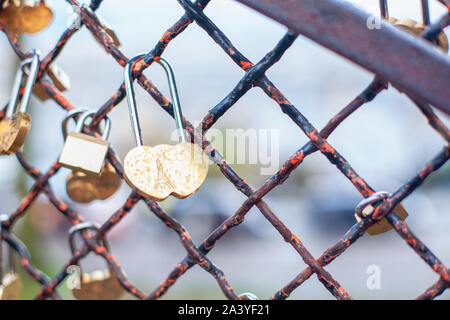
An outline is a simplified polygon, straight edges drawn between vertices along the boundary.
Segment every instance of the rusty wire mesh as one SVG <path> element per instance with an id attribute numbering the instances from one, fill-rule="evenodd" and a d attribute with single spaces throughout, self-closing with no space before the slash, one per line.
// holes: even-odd
<path id="1" fill-rule="evenodd" d="M 124 289 L 139 299 L 159 299 L 191 267 L 198 265 L 215 279 L 227 299 L 238 299 L 239 295 L 234 291 L 225 274 L 207 256 L 217 242 L 231 229 L 240 225 L 251 208 L 255 205 L 263 215 L 301 257 L 308 267 L 275 293 L 270 299 L 286 299 L 313 274 L 336 299 L 351 299 L 350 294 L 324 268 L 360 238 L 370 226 L 386 217 L 397 233 L 438 276 L 439 280 L 420 295 L 418 299 L 433 299 L 450 287 L 450 272 L 445 266 L 392 210 L 398 204 L 420 186 L 430 174 L 445 164 L 450 156 L 450 150 L 447 144 L 422 170 L 401 186 L 379 205 L 371 216 L 352 226 L 340 239 L 317 258 L 313 257 L 297 236 L 280 220 L 263 199 L 270 191 L 282 184 L 307 156 L 319 151 L 349 180 L 363 197 L 368 197 L 375 192 L 363 178 L 359 176 L 342 155 L 325 140 L 347 117 L 388 88 L 388 82 L 375 77 L 372 83 L 352 101 L 335 115 L 321 131 L 317 130 L 265 75 L 266 71 L 280 59 L 298 37 L 289 30 L 275 47 L 256 64 L 248 60 L 214 24 L 203 12 L 211 0 L 198 0 L 194 2 L 178 0 L 186 13 L 168 29 L 159 41 L 134 68 L 134 74 L 138 82 L 169 115 L 173 116 L 171 103 L 142 72 L 163 54 L 166 47 L 193 22 L 197 23 L 225 52 L 245 74 L 232 91 L 217 105 L 206 114 L 199 128 L 194 128 L 186 118 L 186 129 L 193 138 L 196 134 L 201 136 L 243 96 L 254 87 L 259 87 L 267 96 L 278 104 L 283 112 L 300 128 L 310 141 L 291 156 L 276 173 L 257 189 L 252 188 L 227 163 L 220 153 L 203 137 L 203 149 L 224 175 L 247 198 L 240 208 L 219 226 L 198 246 L 193 243 L 187 229 L 160 207 L 158 203 L 141 197 L 134 191 L 130 194 L 125 203 L 104 222 L 98 231 L 82 231 L 84 245 L 76 251 L 56 275 L 50 278 L 34 266 L 26 246 L 14 235 L 12 228 L 15 222 L 24 217 L 27 210 L 40 194 L 45 194 L 52 205 L 74 225 L 84 222 L 83 217 L 56 196 L 49 183 L 51 178 L 56 175 L 61 167 L 56 161 L 47 172 L 40 172 L 27 161 L 22 152 L 17 153 L 17 159 L 27 174 L 34 178 L 35 182 L 28 194 L 22 199 L 17 209 L 10 214 L 9 220 L 3 223 L 3 240 L 18 253 L 22 265 L 35 281 L 42 285 L 37 298 L 60 298 L 57 289 L 67 275 L 67 268 L 83 259 L 89 252 L 93 252 L 106 261 Z M 128 214 L 139 201 L 143 201 L 162 223 L 176 232 L 187 254 L 171 271 L 155 290 L 147 295 L 129 282 L 113 254 L 104 247 L 101 239 Z M 89 7 L 83 7 L 75 0 L 66 0 L 69 4 L 80 9 L 82 23 L 105 48 L 114 60 L 124 68 L 129 59 L 115 46 L 112 40 L 100 26 L 95 11 L 103 0 L 92 0 Z M 42 60 L 37 79 L 57 105 L 66 110 L 76 108 L 55 87 L 46 75 L 46 71 L 74 34 L 78 28 L 67 28 L 52 49 Z M 446 143 L 450 142 L 450 132 L 428 104 L 416 103 L 433 128 L 443 137 Z M 124 84 L 101 106 L 92 123 L 94 127 L 125 98 L 125 88 Z M 20 59 L 26 58 L 26 53 L 22 52 L 17 37 L 0 23 L 0 28 L 7 37 L 12 48 Z M 108 160 L 114 167 L 119 175 L 123 178 L 123 166 L 112 147 L 108 154 Z M 441 27 L 448 26 L 448 15 L 435 24 Z M 0 120 L 5 116 L 5 106 L 0 114 Z"/>

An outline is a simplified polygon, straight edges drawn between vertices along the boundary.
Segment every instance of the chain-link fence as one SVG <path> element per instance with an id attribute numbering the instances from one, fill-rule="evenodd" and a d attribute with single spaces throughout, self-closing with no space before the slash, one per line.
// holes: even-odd
<path id="1" fill-rule="evenodd" d="M 326 140 L 344 120 L 387 88 L 390 80 L 376 76 L 366 89 L 332 118 L 321 131 L 317 130 L 303 114 L 292 104 L 265 74 L 279 60 L 299 36 L 293 31 L 288 31 L 274 48 L 257 63 L 250 61 L 235 47 L 227 37 L 202 11 L 212 1 L 206 0 L 191 1 L 178 0 L 186 13 L 164 33 L 159 41 L 133 68 L 133 75 L 139 84 L 170 116 L 174 117 L 172 104 L 142 72 L 161 57 L 173 40 L 195 22 L 205 31 L 245 74 L 230 93 L 205 115 L 199 127 L 194 128 L 188 119 L 184 120 L 186 130 L 194 141 L 202 141 L 202 147 L 204 151 L 236 189 L 247 197 L 240 207 L 220 225 L 198 246 L 194 244 L 186 228 L 161 208 L 157 202 L 142 197 L 134 190 L 121 207 L 97 229 L 84 229 L 80 231 L 84 241 L 83 247 L 75 249 L 71 258 L 63 265 L 58 273 L 51 278 L 35 267 L 26 247 L 14 234 L 13 225 L 27 214 L 27 210 L 40 194 L 44 194 L 55 208 L 74 226 L 87 222 L 72 208 L 56 196 L 49 183 L 62 167 L 57 160 L 47 172 L 41 172 L 30 164 L 21 151 L 17 152 L 17 159 L 23 168 L 36 182 L 14 211 L 2 223 L 2 238 L 20 257 L 20 263 L 33 278 L 42 285 L 37 298 L 60 298 L 56 288 L 67 278 L 71 266 L 76 265 L 91 252 L 103 258 L 107 263 L 112 273 L 126 291 L 140 299 L 159 299 L 191 268 L 197 265 L 213 277 L 227 299 L 239 299 L 240 295 L 234 291 L 225 273 L 208 258 L 208 254 L 219 240 L 232 229 L 241 225 L 250 209 L 256 207 L 308 266 L 287 284 L 274 293 L 271 299 L 286 299 L 313 274 L 336 299 L 351 299 L 350 293 L 324 268 L 348 249 L 374 224 L 386 219 L 396 232 L 440 278 L 420 295 L 419 299 L 432 299 L 443 293 L 450 285 L 450 274 L 446 267 L 410 229 L 393 209 L 412 193 L 435 171 L 442 167 L 450 156 L 450 132 L 425 100 L 413 98 L 414 103 L 428 120 L 431 127 L 445 139 L 444 148 L 415 175 L 398 188 L 377 202 L 372 212 L 353 225 L 336 243 L 331 245 L 320 257 L 314 257 L 297 236 L 281 221 L 263 199 L 266 195 L 285 182 L 310 154 L 319 152 L 342 173 L 364 198 L 370 197 L 376 192 L 352 167 L 348 161 Z M 254 87 L 258 87 L 280 107 L 280 116 L 286 116 L 297 125 L 310 141 L 286 160 L 280 169 L 258 188 L 253 188 L 229 165 L 221 154 L 203 135 L 241 98 Z M 120 222 L 140 201 L 144 202 L 150 211 L 166 226 L 175 232 L 186 251 L 186 256 L 176 265 L 154 291 L 146 294 L 129 282 L 119 263 L 105 243 L 109 231 Z M 87 28 L 120 66 L 125 67 L 129 59 L 120 51 L 94 13 L 103 1 L 94 0 L 87 6 L 82 6 L 77 0 L 66 0 L 78 11 L 81 18 L 81 26 L 73 25 L 64 31 L 52 50 L 42 58 L 36 82 L 41 85 L 58 106 L 68 111 L 75 109 L 74 105 L 61 93 L 47 75 L 49 68 L 76 32 L 82 28 Z M 86 132 L 94 133 L 97 126 L 126 96 L 125 83 L 99 109 Z M 432 41 L 450 22 L 450 13 L 425 30 L 421 37 Z M 0 28 L 6 36 L 15 53 L 22 61 L 30 56 L 21 49 L 17 36 L 1 23 Z M 108 152 L 107 159 L 119 176 L 123 178 L 123 166 L 112 146 Z M 448 90 L 448 83 L 442 83 L 440 90 Z M 0 112 L 0 120 L 5 117 L 6 107 Z M 267 4 L 276 1 L 262 1 Z"/>

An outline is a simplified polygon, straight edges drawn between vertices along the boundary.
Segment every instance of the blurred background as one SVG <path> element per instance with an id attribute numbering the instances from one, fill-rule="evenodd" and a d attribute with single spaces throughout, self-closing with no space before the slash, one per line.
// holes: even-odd
<path id="1" fill-rule="evenodd" d="M 328 140 L 352 165 L 355 170 L 376 190 L 394 191 L 411 177 L 444 146 L 444 141 L 431 128 L 418 109 L 403 95 L 392 89 L 384 92 L 345 121 Z M 361 199 L 359 193 L 323 155 L 316 153 L 306 159 L 287 181 L 264 198 L 278 216 L 300 239 L 316 258 L 337 240 L 354 224 L 354 208 Z M 303 37 L 299 38 L 267 75 L 299 110 L 319 129 L 369 84 L 374 76 Z M 439 278 L 394 231 L 373 237 L 365 235 L 325 269 L 356 299 L 410 299 L 416 297 Z M 237 293 L 250 291 L 263 299 L 268 298 L 304 269 L 305 265 L 299 256 L 264 218 L 255 207 L 248 214 L 245 222 L 222 238 L 208 257 L 223 271 Z M 193 123 L 202 119 L 204 115 L 227 95 L 244 74 L 201 28 L 194 23 L 168 46 L 164 56 L 174 67 L 184 114 Z M 186 254 L 177 236 L 140 203 L 130 214 L 109 233 L 110 247 L 133 284 L 147 293 L 154 289 Z M 123 70 L 95 40 L 87 29 L 83 28 L 73 36 L 55 63 L 71 77 L 71 89 L 63 94 L 77 107 L 99 108 L 123 82 Z M 121 51 L 129 57 L 151 50 L 164 33 L 184 12 L 176 0 L 105 1 L 97 12 L 114 28 L 122 43 Z M 172 197 L 160 204 L 183 223 L 197 245 L 227 217 L 233 214 L 246 198 L 212 165 L 207 180 L 196 194 L 182 201 Z M 425 184 L 403 202 L 410 215 L 407 220 L 414 233 L 446 264 L 450 264 L 450 208 L 449 186 L 450 168 L 447 164 L 427 180 Z M 67 240 L 69 222 L 51 206 L 45 196 L 41 196 L 13 230 L 28 247 L 35 265 L 51 277 L 60 270 L 70 256 Z M 272 49 L 286 31 L 284 27 L 231 0 L 211 1 L 205 12 L 245 56 L 255 63 Z M 279 165 L 308 141 L 300 129 L 260 89 L 252 89 L 216 123 L 213 129 L 252 129 L 279 130 Z M 63 142 L 60 124 L 66 113 L 52 101 L 42 102 L 33 97 L 29 109 L 34 121 L 25 146 L 26 158 L 43 172 L 59 157 Z M 136 93 L 146 146 L 170 142 L 175 122 L 139 87 Z M 15 157 L 0 157 L 0 209 L 3 214 L 13 212 L 34 181 L 24 174 Z M 123 204 L 132 189 L 126 184 L 110 199 L 85 205 L 72 202 L 66 194 L 65 179 L 70 170 L 62 169 L 50 182 L 57 196 L 71 205 L 87 220 L 102 223 Z M 196 265 L 170 289 L 163 299 L 224 299 L 215 279 Z M 36 48 L 46 55 L 74 18 L 72 9 L 65 1 L 47 0 L 54 12 L 54 19 L 49 27 L 37 35 L 25 35 L 20 38 L 22 50 Z M 112 124 L 110 141 L 122 160 L 134 144 L 125 100 L 110 113 Z M 2 33 L 0 37 L 0 100 L 8 101 L 13 80 L 19 61 Z M 333 299 L 316 277 L 312 277 L 292 294 L 291 299 Z M 420 1 L 390 0 L 391 17 L 421 20 Z M 270 177 L 261 173 L 262 163 L 232 166 L 255 189 Z M 371 264 L 381 267 L 381 290 L 369 290 L 366 285 L 367 269 Z M 164 73 L 159 67 L 151 67 L 144 73 L 169 97 L 169 92 Z M 23 299 L 32 299 L 40 287 L 18 266 L 25 283 Z M 91 254 L 82 263 L 84 272 L 106 268 L 104 261 Z M 355 4 L 375 14 L 379 13 L 377 0 L 353 0 Z M 433 21 L 445 13 L 445 8 L 435 1 L 430 1 Z M 72 295 L 63 282 L 58 289 L 64 298 L 71 299 Z M 449 116 L 437 112 L 448 126 Z M 450 299 L 448 291 L 438 299 Z"/>

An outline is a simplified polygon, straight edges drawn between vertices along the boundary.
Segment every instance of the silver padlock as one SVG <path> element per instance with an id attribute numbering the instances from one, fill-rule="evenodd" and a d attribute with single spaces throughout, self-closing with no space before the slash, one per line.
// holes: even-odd
<path id="1" fill-rule="evenodd" d="M 67 168 L 89 174 L 94 174 L 98 175 L 101 173 L 110 144 L 107 140 L 109 136 L 111 128 L 111 121 L 107 116 L 105 119 L 105 125 L 101 139 L 87 134 L 82 133 L 86 120 L 96 114 L 96 111 L 87 111 L 82 113 L 77 123 L 76 129 L 67 136 L 59 161 L 61 165 Z M 63 128 L 63 132 L 65 132 L 65 128 Z"/>

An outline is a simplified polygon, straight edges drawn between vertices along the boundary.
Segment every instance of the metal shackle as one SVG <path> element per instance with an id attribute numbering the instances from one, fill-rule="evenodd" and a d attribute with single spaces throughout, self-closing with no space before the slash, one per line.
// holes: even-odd
<path id="1" fill-rule="evenodd" d="M 363 214 L 363 210 L 369 205 L 372 205 L 389 197 L 391 195 L 387 192 L 383 191 L 379 191 L 374 193 L 368 197 L 364 199 L 356 206 L 355 211 L 356 215 L 357 215 L 362 218 L 364 218 Z"/>
<path id="2" fill-rule="evenodd" d="M 80 133 L 82 133 L 82 131 L 85 125 L 85 123 L 88 118 L 93 116 L 97 114 L 97 111 L 93 110 L 89 110 L 91 111 L 87 111 L 83 112 L 77 122 L 77 126 L 76 127 L 75 132 Z M 109 117 L 104 117 L 105 125 L 102 136 L 102 140 L 107 140 L 109 137 L 111 130 L 111 121 Z"/>
<path id="3" fill-rule="evenodd" d="M 79 232 L 83 231 L 84 230 L 93 230 L 98 231 L 100 228 L 99 224 L 92 222 L 85 222 L 72 226 L 69 230 L 69 244 L 71 251 L 72 255 L 76 252 L 75 239 L 75 235 Z M 102 239 L 103 244 L 108 251 L 109 251 L 109 245 L 106 239 Z"/>
<path id="4" fill-rule="evenodd" d="M 79 115 L 89 110 L 86 108 L 75 108 L 77 109 L 73 109 L 67 113 L 66 117 L 63 120 L 61 124 L 64 140 L 66 139 L 68 134 L 67 129 L 68 121 L 75 118 L 75 116 Z"/>
<path id="5" fill-rule="evenodd" d="M 30 65 L 30 68 L 21 102 L 20 107 L 18 111 L 22 113 L 26 112 L 28 107 L 32 92 L 37 76 L 39 70 L 40 62 L 40 56 L 38 50 L 32 50 L 31 53 L 32 57 L 24 59 L 21 63 L 15 77 L 14 84 L 12 89 L 10 101 L 6 111 L 6 117 L 10 117 L 17 112 L 17 104 L 19 100 L 20 95 L 20 91 L 25 73 L 23 68 Z"/>
<path id="6" fill-rule="evenodd" d="M 136 146 L 143 146 L 143 140 L 137 111 L 134 88 L 133 87 L 133 83 L 132 68 L 136 61 L 142 58 L 146 54 L 140 54 L 129 60 L 129 61 L 125 67 L 125 85 L 127 96 L 127 102 L 128 102 L 130 118 Z M 182 113 L 181 106 L 173 70 L 168 62 L 164 58 L 160 58 L 155 61 L 163 67 L 166 73 L 168 80 L 172 99 L 173 111 L 177 128 L 179 135 L 179 142 L 186 142 L 186 138 L 184 132 L 184 121 Z"/>
<path id="7" fill-rule="evenodd" d="M 387 0 L 379 0 L 380 13 L 382 18 L 386 20 L 389 18 L 389 13 Z"/>

